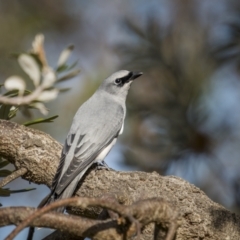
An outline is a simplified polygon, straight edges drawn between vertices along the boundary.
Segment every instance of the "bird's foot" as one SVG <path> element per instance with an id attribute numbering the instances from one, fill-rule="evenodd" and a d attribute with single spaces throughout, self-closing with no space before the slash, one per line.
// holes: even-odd
<path id="1" fill-rule="evenodd" d="M 97 162 L 97 166 L 96 169 L 99 170 L 103 169 L 108 170 L 114 170 L 108 166 L 105 161 L 100 161 L 102 162 Z"/>

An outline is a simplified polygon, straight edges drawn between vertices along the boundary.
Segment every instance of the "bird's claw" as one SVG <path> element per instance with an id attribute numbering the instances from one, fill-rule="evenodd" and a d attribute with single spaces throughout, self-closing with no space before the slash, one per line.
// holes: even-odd
<path id="1" fill-rule="evenodd" d="M 106 170 L 114 170 L 108 166 L 105 161 L 101 161 L 103 162 L 97 162 L 97 166 L 96 169 L 99 170 L 103 169 Z"/>

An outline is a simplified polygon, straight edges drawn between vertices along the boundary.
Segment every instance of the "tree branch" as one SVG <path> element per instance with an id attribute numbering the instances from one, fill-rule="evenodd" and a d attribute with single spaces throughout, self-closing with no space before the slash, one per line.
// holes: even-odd
<path id="1" fill-rule="evenodd" d="M 161 198 L 175 206 L 182 216 L 182 223 L 177 232 L 176 239 L 190 239 L 199 238 L 211 240 L 218 239 L 240 239 L 240 217 L 224 208 L 220 205 L 212 201 L 198 188 L 179 178 L 171 176 L 163 177 L 156 173 L 134 172 L 120 172 L 104 170 L 96 170 L 90 169 L 80 184 L 75 196 L 86 197 L 101 197 L 107 195 L 112 195 L 116 198 L 118 202 L 124 205 L 130 205 L 137 201 L 156 197 Z M 14 164 L 17 169 L 24 167 L 29 171 L 22 177 L 28 180 L 50 186 L 57 167 L 62 146 L 48 135 L 42 132 L 13 123 L 6 121 L 0 120 L 0 155 L 6 158 Z M 67 211 L 86 217 L 98 218 L 101 208 L 97 207 L 92 207 L 85 209 L 81 208 L 71 207 Z M 153 224 L 149 224 L 144 230 L 144 240 L 152 239 L 154 234 L 154 228 Z"/>
<path id="2" fill-rule="evenodd" d="M 25 174 L 26 172 L 27 174 L 27 169 L 25 168 L 21 168 L 17 170 L 11 173 L 11 174 L 0 181 L 0 188 L 6 185 L 17 178 Z"/>
<path id="3" fill-rule="evenodd" d="M 25 127 L 21 125 L 8 121 L 0 120 L 0 155 L 5 158 L 14 165 L 18 169 L 22 168 L 26 168 L 27 172 L 23 178 L 29 181 L 34 182 L 38 184 L 44 184 L 50 186 L 57 167 L 62 148 L 61 144 L 56 141 L 49 135 L 43 132 L 30 128 Z"/>
<path id="4" fill-rule="evenodd" d="M 110 200 L 109 198 L 75 198 L 64 199 L 55 202 L 51 204 L 36 211 L 21 222 L 14 230 L 5 240 L 12 240 L 22 229 L 26 227 L 37 218 L 50 211 L 53 209 L 63 206 L 73 206 L 80 207 L 84 208 L 93 206 L 97 206 L 117 212 L 121 217 L 116 220 L 118 224 L 115 231 L 119 234 L 113 238 L 115 239 L 119 235 L 123 234 L 129 238 L 136 234 L 138 240 L 140 240 L 141 227 L 147 225 L 152 222 L 159 223 L 164 223 L 170 226 L 166 238 L 166 240 L 172 240 L 176 232 L 180 220 L 178 214 L 175 209 L 166 202 L 156 198 L 147 200 L 143 200 L 129 206 L 125 206 L 120 204 L 114 200 Z M 86 228 L 84 232 L 87 232 L 86 236 L 95 239 L 95 234 L 99 234 Z M 0 212 L 0 218 L 2 218 L 1 211 Z M 97 231 L 102 231 L 99 227 Z M 49 222 L 46 220 L 45 225 Z M 71 227 L 69 231 L 71 234 Z M 101 222 L 102 225 L 105 222 Z M 94 236 L 92 232 L 94 232 Z"/>
<path id="5" fill-rule="evenodd" d="M 71 231 L 71 234 L 78 238 L 82 236 L 87 237 L 87 229 L 95 229 L 95 233 L 101 226 L 109 227 L 110 231 L 108 232 L 111 236 L 115 234 L 117 225 L 118 225 L 116 220 L 107 220 L 103 221 L 83 218 L 72 215 L 64 215 L 59 213 L 51 212 L 40 216 L 34 220 L 31 224 L 31 226 L 42 227 L 47 227 L 64 231 L 68 233 Z M 12 224 L 18 225 L 19 224 L 30 215 L 37 211 L 36 209 L 27 207 L 9 207 L 5 208 L 1 208 L 0 211 L 1 218 L 0 219 L 0 226 L 4 226 Z M 104 236 L 104 230 L 100 235 L 100 236 Z"/>

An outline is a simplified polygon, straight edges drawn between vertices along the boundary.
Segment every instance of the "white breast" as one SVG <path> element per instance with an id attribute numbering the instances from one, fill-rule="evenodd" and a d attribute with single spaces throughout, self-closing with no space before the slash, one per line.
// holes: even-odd
<path id="1" fill-rule="evenodd" d="M 119 133 L 120 136 L 123 132 L 124 128 L 124 121 L 121 128 L 121 129 Z"/>
<path id="2" fill-rule="evenodd" d="M 106 155 L 107 156 L 111 149 L 113 147 L 117 140 L 117 138 L 115 138 L 106 148 L 102 150 L 100 154 L 96 157 L 95 162 L 101 161 L 105 159 Z M 121 135 L 123 131 L 124 127 L 124 121 L 121 128 L 121 129 L 119 133 L 119 135 Z"/>
<path id="3" fill-rule="evenodd" d="M 117 140 L 117 138 L 115 138 L 108 146 L 104 148 L 98 156 L 97 156 L 95 161 L 97 162 L 100 161 L 104 160 L 107 155 L 116 142 Z"/>

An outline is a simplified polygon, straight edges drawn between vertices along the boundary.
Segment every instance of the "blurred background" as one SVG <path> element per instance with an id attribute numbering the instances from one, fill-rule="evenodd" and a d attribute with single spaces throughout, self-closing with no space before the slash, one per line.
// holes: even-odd
<path id="1" fill-rule="evenodd" d="M 43 33 L 45 37 L 45 45 L 50 65 L 56 64 L 60 51 L 70 43 L 75 44 L 75 50 L 70 60 L 77 61 L 81 71 L 80 75 L 61 85 L 72 88 L 47 106 L 50 110 L 49 116 L 60 115 L 53 123 L 41 124 L 36 127 L 50 134 L 59 141 L 63 142 L 68 132 L 74 115 L 79 106 L 93 93 L 101 81 L 119 69 L 140 70 L 145 74 L 132 85 L 127 102 L 128 111 L 124 131 L 117 144 L 107 158 L 107 163 L 116 170 L 129 170 L 156 171 L 163 175 L 175 175 L 185 179 L 202 189 L 210 198 L 236 213 L 240 213 L 240 37 L 240 0 L 153 0 L 145 1 L 141 0 L 121 1 L 114 0 L 68 1 L 59 0 L 47 1 L 16 0 L 14 1 L 0 1 L 0 37 L 0 69 L 1 83 L 12 74 L 22 74 L 17 62 L 10 57 L 10 53 L 25 51 L 31 47 L 31 43 L 37 33 Z M 40 201 L 49 191 L 46 186 L 36 186 L 38 190 L 15 194 L 0 200 L 3 206 L 21 205 L 30 206 L 37 206 Z M 6 186 L 12 189 L 29 187 L 29 182 L 18 179 Z M 41 228 L 36 235 L 36 239 L 40 239 L 50 231 Z M 0 236 L 6 236 L 13 227 L 0 228 Z M 19 113 L 15 121 L 22 123 L 27 119 Z M 26 239 L 26 231 L 23 231 L 16 239 Z M 31 118 L 39 117 L 39 113 L 35 112 Z"/>

